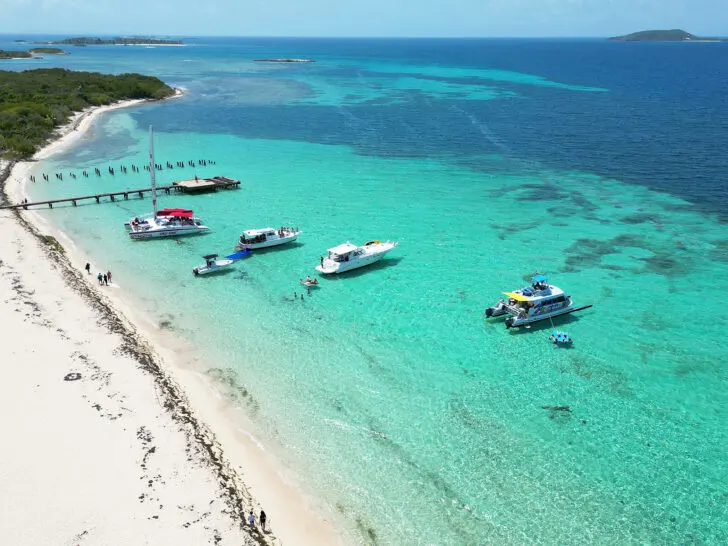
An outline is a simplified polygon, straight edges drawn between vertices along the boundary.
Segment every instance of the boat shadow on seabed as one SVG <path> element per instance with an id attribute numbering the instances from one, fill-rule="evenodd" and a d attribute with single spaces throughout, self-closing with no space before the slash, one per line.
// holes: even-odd
<path id="1" fill-rule="evenodd" d="M 275 253 L 281 251 L 305 246 L 305 243 L 298 241 L 293 241 L 284 244 L 276 245 L 268 247 L 253 249 L 251 250 L 257 255 L 269 253 Z M 241 245 L 237 245 L 236 248 L 243 246 Z"/>

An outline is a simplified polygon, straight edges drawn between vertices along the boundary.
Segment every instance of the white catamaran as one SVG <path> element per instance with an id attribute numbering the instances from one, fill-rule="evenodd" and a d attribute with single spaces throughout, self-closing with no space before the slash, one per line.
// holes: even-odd
<path id="1" fill-rule="evenodd" d="M 177 237 L 201 234 L 209 232 L 209 228 L 201 223 L 200 219 L 193 216 L 193 211 L 182 209 L 165 209 L 158 211 L 157 206 L 153 141 L 153 128 L 149 126 L 149 165 L 151 184 L 151 191 L 153 207 L 153 213 L 136 217 L 124 224 L 131 238 L 135 240 L 156 238 Z"/>
<path id="2" fill-rule="evenodd" d="M 484 310 L 486 317 L 496 317 L 504 315 L 508 315 L 505 321 L 506 328 L 526 326 L 538 322 L 592 307 L 592 305 L 574 306 L 570 296 L 566 295 L 562 289 L 548 283 L 548 278 L 544 275 L 536 274 L 532 279 L 532 285 L 521 289 L 503 293 L 508 297 L 507 301 L 502 299 L 495 305 Z"/>

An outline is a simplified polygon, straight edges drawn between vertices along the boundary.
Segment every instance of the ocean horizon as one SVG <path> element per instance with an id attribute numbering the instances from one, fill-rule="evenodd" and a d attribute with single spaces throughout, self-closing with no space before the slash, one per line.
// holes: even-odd
<path id="1" fill-rule="evenodd" d="M 728 65 L 728 44 L 618 43 L 595 39 L 368 39 L 198 38 L 188 47 L 69 47 L 71 55 L 5 62 L 3 69 L 61 68 L 152 75 L 187 92 L 183 98 L 106 113 L 73 147 L 35 165 L 27 195 L 40 200 L 149 186 L 147 172 L 121 174 L 117 166 L 145 163 L 149 126 L 154 126 L 156 163 L 208 160 L 214 163 L 158 171 L 157 182 L 220 175 L 242 180 L 241 190 L 195 196 L 159 195 L 159 206 L 193 208 L 213 233 L 183 240 L 130 241 L 122 223 L 152 209 L 149 199 L 39 210 L 103 270 L 113 270 L 116 290 L 166 333 L 186 342 L 189 362 L 242 411 L 255 436 L 333 516 L 348 544 L 439 544 L 723 543 L 727 541 L 728 433 L 723 422 L 728 368 L 721 338 L 728 324 L 721 287 L 728 282 L 728 159 L 723 148 L 728 121 Z M 482 313 L 507 291 L 523 287 L 538 270 L 589 310 L 527 329 L 511 330 Z M 192 270 L 206 253 L 230 254 L 244 229 L 298 225 L 304 232 L 295 244 L 255 254 L 216 278 L 194 278 Z M 320 288 L 303 293 L 298 279 L 310 275 L 327 249 L 347 241 L 360 244 L 375 238 L 401 244 L 379 264 L 334 278 L 320 277 Z M 104 175 L 43 181 L 40 173 L 78 173 L 98 166 Z M 553 328 L 567 330 L 575 343 L 567 349 L 548 341 Z M 269 57 L 311 58 L 311 64 L 255 63 Z M 0 50 L 21 47 L 8 35 L 0 37 Z"/>

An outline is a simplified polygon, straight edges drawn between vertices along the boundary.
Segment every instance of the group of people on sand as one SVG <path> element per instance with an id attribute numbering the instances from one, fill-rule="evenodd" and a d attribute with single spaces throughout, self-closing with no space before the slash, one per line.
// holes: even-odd
<path id="1" fill-rule="evenodd" d="M 112 281 L 112 275 L 110 271 L 107 271 L 105 274 L 101 272 L 97 273 L 97 278 L 99 285 L 104 285 L 108 286 Z M 84 269 L 87 271 L 87 274 L 91 275 L 91 264 L 87 262 Z"/>
<path id="2" fill-rule="evenodd" d="M 265 512 L 261 509 L 259 518 L 261 530 L 266 531 L 265 527 L 266 523 L 266 516 Z M 248 518 L 248 522 L 251 527 L 255 527 L 255 515 L 251 509 Z"/>

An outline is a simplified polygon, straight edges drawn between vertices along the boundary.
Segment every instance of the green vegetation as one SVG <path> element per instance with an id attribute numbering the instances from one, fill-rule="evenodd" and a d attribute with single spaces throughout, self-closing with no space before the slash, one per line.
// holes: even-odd
<path id="1" fill-rule="evenodd" d="M 24 51 L 10 51 L 0 50 L 0 59 L 28 58 L 32 57 L 31 53 Z"/>
<path id="2" fill-rule="evenodd" d="M 716 38 L 701 38 L 680 29 L 673 29 L 669 30 L 650 30 L 637 32 L 627 35 L 609 38 L 609 40 L 616 41 L 656 41 L 665 42 L 688 41 L 722 41 Z"/>
<path id="3" fill-rule="evenodd" d="M 28 58 L 32 58 L 36 55 L 41 54 L 67 54 L 67 52 L 59 48 L 43 47 L 30 49 L 29 51 L 10 51 L 0 50 L 0 59 Z"/>
<path id="4" fill-rule="evenodd" d="M 56 44 L 85 45 L 134 45 L 147 44 L 170 45 L 183 45 L 183 42 L 178 40 L 169 40 L 149 38 L 142 37 L 126 38 L 119 37 L 111 39 L 107 39 L 84 37 L 75 37 L 51 42 L 49 43 Z"/>
<path id="5" fill-rule="evenodd" d="M 58 253 L 65 254 L 65 249 L 58 240 L 54 237 L 50 235 L 40 235 L 41 239 L 54 251 Z"/>
<path id="6" fill-rule="evenodd" d="M 40 47 L 36 48 L 33 48 L 28 51 L 32 54 L 67 54 L 67 52 L 59 48 L 45 47 Z"/>
<path id="7" fill-rule="evenodd" d="M 15 158 L 28 158 L 49 138 L 57 127 L 67 122 L 72 114 L 91 106 L 107 105 L 124 99 L 160 99 L 173 95 L 175 91 L 157 78 L 135 74 L 109 75 L 87 72 L 77 72 L 56 68 L 18 72 L 0 71 L 0 156 Z"/>

